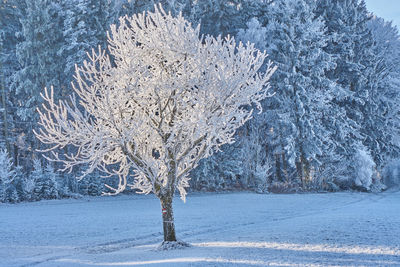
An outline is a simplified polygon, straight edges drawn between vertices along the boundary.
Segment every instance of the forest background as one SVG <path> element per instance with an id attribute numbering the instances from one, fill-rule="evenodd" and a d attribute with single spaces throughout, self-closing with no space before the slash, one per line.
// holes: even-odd
<path id="1" fill-rule="evenodd" d="M 230 35 L 239 41 L 255 43 L 257 48 L 268 51 L 269 57 L 279 68 L 270 81 L 274 95 L 263 102 L 263 110 L 238 131 L 235 144 L 224 146 L 221 151 L 206 159 L 191 173 L 191 190 L 210 191 L 233 190 L 252 190 L 260 193 L 273 192 L 333 191 L 344 190 L 379 191 L 398 182 L 399 135 L 400 43 L 397 27 L 371 13 L 363 0 L 162 0 L 163 8 L 174 14 L 180 13 L 194 25 L 201 24 L 201 33 L 224 37 Z M 112 178 L 103 179 L 97 171 L 79 180 L 75 179 L 85 167 L 75 169 L 70 174 L 55 171 L 61 166 L 46 162 L 38 150 L 45 148 L 35 137 L 32 131 L 38 127 L 38 114 L 36 110 L 43 102 L 40 95 L 45 87 L 54 86 L 56 99 L 67 99 L 71 94 L 75 64 L 82 64 L 92 48 L 107 47 L 107 32 L 110 24 L 118 24 L 118 17 L 151 10 L 158 1 L 121 0 L 0 0 L 0 125 L 1 129 L 0 142 L 0 202 L 30 201 L 88 195 L 99 195 L 106 190 L 103 183 L 114 184 Z M 72 152 L 66 146 L 63 152 Z"/>

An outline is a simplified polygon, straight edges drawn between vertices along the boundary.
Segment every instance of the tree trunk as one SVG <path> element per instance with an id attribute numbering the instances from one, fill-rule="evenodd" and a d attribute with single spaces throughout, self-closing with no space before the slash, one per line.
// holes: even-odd
<path id="1" fill-rule="evenodd" d="M 0 60 L 0 86 L 2 102 L 3 109 L 3 130 L 5 143 L 8 155 L 11 157 L 11 152 L 8 134 L 8 121 L 7 114 L 6 95 L 5 88 L 2 65 Z M 2 47 L 0 44 L 0 54 L 2 51 Z"/>
<path id="2" fill-rule="evenodd" d="M 288 166 L 283 148 L 282 149 L 282 158 L 283 172 L 285 179 L 286 182 L 289 183 L 289 179 Z"/>
<path id="3" fill-rule="evenodd" d="M 174 224 L 173 209 L 172 203 L 173 199 L 172 196 L 161 196 L 160 199 L 162 211 L 163 226 L 164 238 L 164 242 L 167 241 L 176 241 L 175 228 Z"/>
<path id="4" fill-rule="evenodd" d="M 310 164 L 309 162 L 304 155 L 303 151 L 304 150 L 300 149 L 301 154 L 300 159 L 299 163 L 298 161 L 299 167 L 298 165 L 299 176 L 301 180 L 303 189 L 307 188 L 311 180 L 310 175 Z"/>
<path id="5" fill-rule="evenodd" d="M 274 154 L 275 158 L 275 164 L 276 176 L 278 180 L 278 181 L 282 182 L 283 180 L 282 181 L 281 170 L 281 155 L 278 153 L 276 153 Z"/>

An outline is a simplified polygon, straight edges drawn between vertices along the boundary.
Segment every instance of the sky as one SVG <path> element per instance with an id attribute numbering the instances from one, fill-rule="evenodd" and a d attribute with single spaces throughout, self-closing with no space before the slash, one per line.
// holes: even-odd
<path id="1" fill-rule="evenodd" d="M 400 30 L 400 0 L 365 0 L 368 10 L 372 12 L 378 16 L 383 18 L 388 21 L 393 21 L 393 22 Z"/>

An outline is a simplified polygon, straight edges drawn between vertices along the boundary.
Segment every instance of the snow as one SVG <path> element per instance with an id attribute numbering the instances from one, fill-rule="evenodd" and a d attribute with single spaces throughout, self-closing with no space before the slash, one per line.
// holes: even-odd
<path id="1" fill-rule="evenodd" d="M 189 194 L 187 203 L 183 203 L 177 198 L 174 203 L 177 235 L 181 240 L 192 243 L 191 247 L 177 250 L 161 251 L 157 249 L 162 240 L 161 208 L 158 199 L 152 195 L 141 195 L 43 201 L 34 203 L 0 204 L 0 266 L 135 266 L 139 265 L 166 266 L 306 266 L 400 266 L 400 192 L 393 190 L 378 194 L 350 193 L 271 195 L 249 193 L 199 194 Z"/>
<path id="2" fill-rule="evenodd" d="M 75 81 L 72 85 L 75 94 L 58 102 L 53 87 L 41 94 L 44 104 L 38 109 L 40 129 L 32 129 L 40 142 L 50 146 L 42 151 L 47 160 L 62 163 L 62 170 L 72 171 L 74 166 L 83 165 L 86 169 L 81 177 L 99 170 L 107 175 L 120 178 L 117 187 L 106 185 L 111 194 L 117 194 L 129 187 L 146 194 L 152 192 L 165 202 L 178 190 L 184 202 L 189 181 L 189 174 L 198 164 L 201 159 L 209 157 L 223 145 L 233 143 L 236 130 L 253 117 L 253 106 L 262 112 L 261 101 L 270 96 L 269 81 L 277 67 L 268 62 L 264 71 L 258 71 L 264 64 L 267 54 L 258 50 L 250 43 L 244 45 L 230 37 L 200 36 L 200 24 L 195 28 L 180 15 L 173 17 L 171 13 L 165 12 L 160 4 L 154 6 L 154 12 L 148 12 L 120 18 L 118 28 L 114 23 L 108 35 L 108 53 L 100 48 L 97 52 L 88 53 L 89 61 L 84 61 L 83 66 L 76 67 Z M 70 145 L 75 148 L 59 155 L 56 149 Z M 128 178 L 134 170 L 134 183 L 128 184 Z M 165 222 L 169 220 L 169 208 L 166 204 Z M 172 235 L 168 240 L 176 240 Z"/>

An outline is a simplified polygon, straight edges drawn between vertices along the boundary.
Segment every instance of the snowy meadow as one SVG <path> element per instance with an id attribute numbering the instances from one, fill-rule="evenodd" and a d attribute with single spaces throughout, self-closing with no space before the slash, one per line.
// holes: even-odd
<path id="1" fill-rule="evenodd" d="M 279 266 L 400 266 L 400 64 L 400 37 L 397 27 L 370 12 L 363 0 L 159 0 L 67 0 L 0 0 L 0 266 Z"/>
<path id="2" fill-rule="evenodd" d="M 175 214 L 178 239 L 191 243 L 189 248 L 167 251 L 156 250 L 163 239 L 158 199 L 154 196 L 125 196 L 88 198 L 73 200 L 56 200 L 0 206 L 0 266 L 272 266 L 400 266 L 400 215 L 400 191 L 390 191 L 381 194 L 351 193 L 268 195 L 251 193 L 189 194 L 187 204 L 175 200 Z"/>

